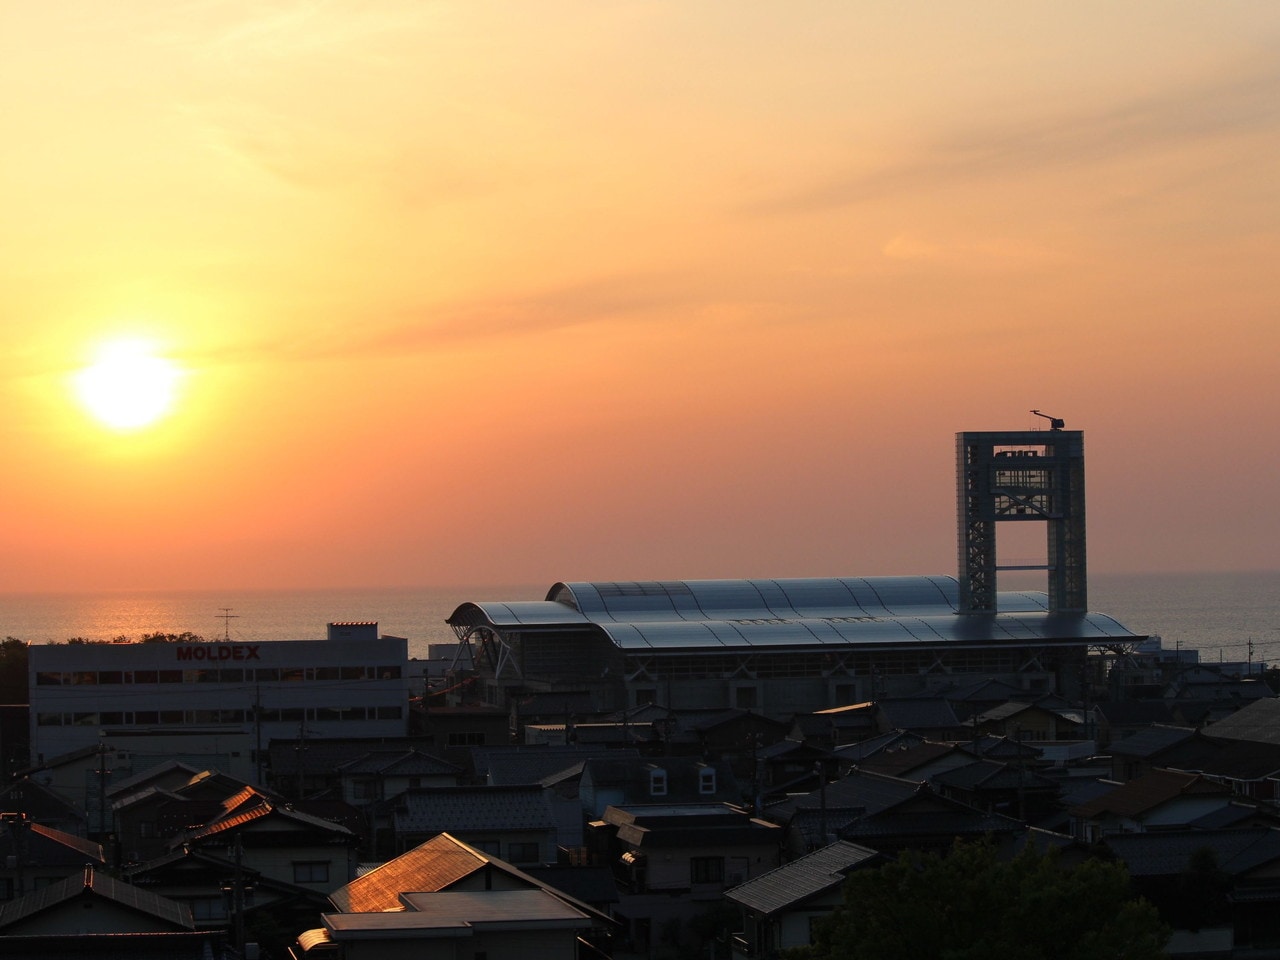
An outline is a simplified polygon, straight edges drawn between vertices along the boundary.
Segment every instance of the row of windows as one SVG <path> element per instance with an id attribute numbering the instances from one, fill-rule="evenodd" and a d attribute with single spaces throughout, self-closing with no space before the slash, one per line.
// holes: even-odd
<path id="1" fill-rule="evenodd" d="M 255 723 L 254 709 L 181 709 L 138 711 L 60 712 L 37 712 L 37 726 L 123 726 L 239 724 Z M 264 722 L 401 720 L 404 715 L 404 706 L 382 706 L 260 708 L 257 718 Z"/>
<path id="2" fill-rule="evenodd" d="M 724 678 L 746 673 L 756 679 L 779 678 L 806 678 L 830 676 L 836 671 L 854 676 L 913 675 L 926 671 L 938 660 L 953 672 L 1010 672 L 1018 669 L 1033 648 L 1029 645 L 1000 648 L 955 648 L 944 650 L 932 646 L 914 650 L 844 651 L 838 653 L 796 652 L 783 655 L 761 654 L 696 655 L 658 659 L 648 656 L 634 656 L 628 666 L 629 671 L 642 667 L 650 673 L 676 678 Z M 1081 661 L 1085 655 L 1082 647 L 1068 647 L 1048 654 L 1057 661 Z"/>
<path id="3" fill-rule="evenodd" d="M 42 671 L 36 673 L 36 684 L 40 686 L 57 686 L 204 683 L 291 682 L 401 679 L 402 669 L 400 665 L 370 666 L 347 666 L 198 669 L 160 669 L 121 671 Z"/>

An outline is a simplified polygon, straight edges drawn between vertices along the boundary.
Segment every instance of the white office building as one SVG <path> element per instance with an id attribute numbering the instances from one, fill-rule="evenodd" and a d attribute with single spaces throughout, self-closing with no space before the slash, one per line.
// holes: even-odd
<path id="1" fill-rule="evenodd" d="M 274 739 L 349 737 L 404 737 L 408 731 L 409 686 L 407 639 L 377 636 L 377 622 L 329 624 L 328 639 L 292 641 L 33 645 L 28 651 L 32 758 L 35 764 L 90 746 L 126 741 L 151 753 L 162 753 L 161 743 L 198 740 L 246 745 L 258 753 Z"/>

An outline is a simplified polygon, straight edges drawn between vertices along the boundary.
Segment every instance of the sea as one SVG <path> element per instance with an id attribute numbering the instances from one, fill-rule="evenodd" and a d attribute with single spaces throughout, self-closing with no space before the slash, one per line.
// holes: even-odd
<path id="1" fill-rule="evenodd" d="M 430 659 L 431 645 L 453 643 L 456 638 L 445 620 L 464 601 L 543 600 L 551 583 L 379 589 L 250 590 L 158 592 L 130 591 L 75 593 L 0 594 L 0 635 L 35 643 L 62 642 L 75 637 L 104 642 L 122 637 L 135 640 L 148 633 L 193 633 L 207 640 L 257 641 L 324 638 L 329 622 L 378 622 L 380 634 L 407 638 L 411 658 Z M 1280 571 L 1232 573 L 1090 574 L 1088 584 L 1090 610 L 1110 615 L 1134 633 L 1160 636 L 1166 650 L 1198 651 L 1201 662 L 1262 664 L 1280 661 Z M 1024 589 L 1001 582 L 1000 589 Z"/>

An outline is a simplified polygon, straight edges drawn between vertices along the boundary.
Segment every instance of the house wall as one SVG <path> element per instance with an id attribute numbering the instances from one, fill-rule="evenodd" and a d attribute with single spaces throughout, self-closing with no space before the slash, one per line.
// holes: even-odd
<path id="1" fill-rule="evenodd" d="M 325 894 L 330 893 L 354 879 L 356 858 L 353 851 L 345 847 L 331 844 L 312 844 L 300 843 L 296 845 L 259 847 L 249 841 L 243 846 L 242 863 L 246 868 L 261 872 L 264 876 Z M 327 864 L 327 879 L 298 879 L 299 875 L 294 869 L 297 864 Z M 316 875 L 312 867 L 304 867 L 301 876 Z"/>
<path id="2" fill-rule="evenodd" d="M 811 938 L 812 922 L 816 919 L 829 915 L 840 898 L 836 897 L 833 902 L 822 906 L 814 905 L 812 908 L 785 913 L 780 919 L 777 926 L 778 948 L 783 949 L 806 946 L 812 942 Z"/>
<path id="3" fill-rule="evenodd" d="M 485 932 L 480 930 L 469 930 L 457 937 L 418 937 L 408 936 L 403 939 L 372 938 L 365 940 L 342 938 L 345 960 L 469 960 L 482 954 L 488 960 L 575 960 L 577 932 L 570 930 Z"/>
<path id="4" fill-rule="evenodd" d="M 717 896 L 726 888 L 753 878 L 780 865 L 780 857 L 778 845 L 781 841 L 782 828 L 770 829 L 757 843 L 708 843 L 674 848 L 662 847 L 645 851 L 646 887 L 649 891 L 691 890 L 696 898 L 698 894 Z M 692 882 L 692 861 L 700 858 L 721 858 L 724 862 L 724 882 L 697 884 Z"/>
<path id="5" fill-rule="evenodd" d="M 59 904 L 56 908 L 42 911 L 5 928 L 4 936 L 63 935 L 74 933 L 132 933 L 173 932 L 173 926 L 157 918 L 128 909 L 100 896 L 84 894 Z M 0 955 L 4 952 L 0 945 Z"/>

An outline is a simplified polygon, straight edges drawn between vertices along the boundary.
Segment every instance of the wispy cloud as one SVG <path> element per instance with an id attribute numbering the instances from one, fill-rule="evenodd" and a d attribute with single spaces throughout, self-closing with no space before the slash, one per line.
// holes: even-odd
<path id="1" fill-rule="evenodd" d="M 943 188 L 988 179 L 1106 162 L 1151 152 L 1273 133 L 1280 127 L 1280 55 L 1259 58 L 1196 84 L 1186 84 L 1157 94 L 1123 99 L 1103 108 L 999 123 L 980 123 L 930 142 L 905 161 L 873 171 L 830 179 L 763 205 L 765 212 L 812 209 L 853 204 L 906 192 Z"/>

